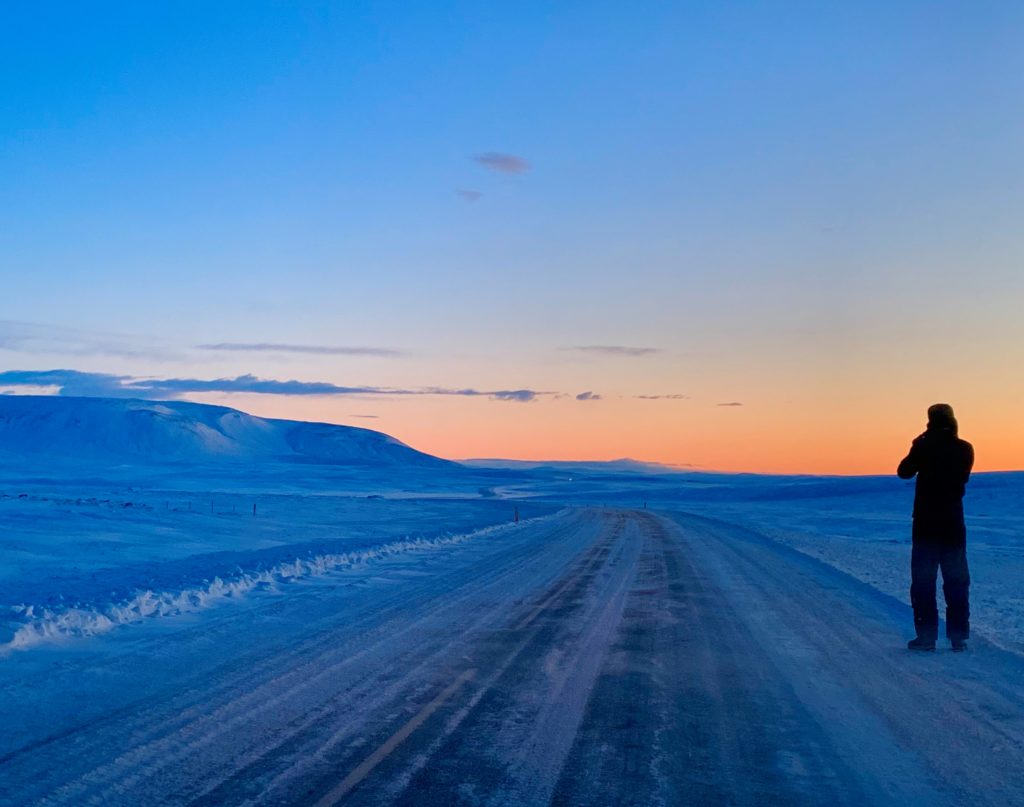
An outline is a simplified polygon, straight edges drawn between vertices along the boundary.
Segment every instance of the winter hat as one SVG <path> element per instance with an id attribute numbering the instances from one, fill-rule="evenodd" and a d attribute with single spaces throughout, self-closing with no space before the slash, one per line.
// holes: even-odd
<path id="1" fill-rule="evenodd" d="M 957 424 L 952 407 L 948 404 L 942 403 L 938 403 L 928 407 L 928 426 L 936 428 L 951 428 L 956 431 Z"/>

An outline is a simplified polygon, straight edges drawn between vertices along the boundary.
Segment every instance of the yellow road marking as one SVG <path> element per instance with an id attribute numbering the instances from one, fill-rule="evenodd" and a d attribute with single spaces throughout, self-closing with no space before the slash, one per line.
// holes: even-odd
<path id="1" fill-rule="evenodd" d="M 372 770 L 401 744 L 460 688 L 476 676 L 477 669 L 467 669 L 447 687 L 350 773 L 333 789 L 316 803 L 316 807 L 331 807 L 366 778 Z"/>

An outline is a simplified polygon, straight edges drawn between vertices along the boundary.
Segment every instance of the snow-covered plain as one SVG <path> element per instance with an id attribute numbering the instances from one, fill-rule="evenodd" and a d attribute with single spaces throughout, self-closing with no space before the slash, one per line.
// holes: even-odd
<path id="1" fill-rule="evenodd" d="M 298 578 L 363 563 L 401 551 L 422 551 L 513 520 L 517 508 L 523 520 L 556 508 L 526 503 L 520 505 L 455 490 L 445 495 L 414 489 L 415 479 L 404 489 L 381 485 L 368 494 L 353 479 L 323 477 L 324 493 L 306 493 L 258 486 L 243 476 L 241 489 L 232 487 L 230 468 L 213 491 L 163 486 L 143 487 L 107 477 L 83 481 L 0 479 L 0 599 L 6 615 L 0 622 L 0 654 L 44 641 L 97 633 L 143 618 L 197 610 L 250 592 L 278 587 Z M 183 467 L 176 469 L 193 483 L 202 470 Z"/>

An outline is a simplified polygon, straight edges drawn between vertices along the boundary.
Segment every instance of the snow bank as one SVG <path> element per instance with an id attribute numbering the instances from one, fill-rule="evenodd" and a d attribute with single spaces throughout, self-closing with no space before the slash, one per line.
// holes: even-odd
<path id="1" fill-rule="evenodd" d="M 119 626 L 138 622 L 146 618 L 177 615 L 201 610 L 231 599 L 236 599 L 256 590 L 274 590 L 280 585 L 355 567 L 409 553 L 424 552 L 452 546 L 478 538 L 497 535 L 528 524 L 556 517 L 548 514 L 514 524 L 495 525 L 460 534 L 444 535 L 432 538 L 408 538 L 358 550 L 300 558 L 258 570 L 241 570 L 231 578 L 216 577 L 203 585 L 178 591 L 139 591 L 129 599 L 101 607 L 54 609 L 25 604 L 14 606 L 15 626 L 11 640 L 0 644 L 0 658 L 15 650 L 24 650 L 38 645 L 105 633 Z"/>

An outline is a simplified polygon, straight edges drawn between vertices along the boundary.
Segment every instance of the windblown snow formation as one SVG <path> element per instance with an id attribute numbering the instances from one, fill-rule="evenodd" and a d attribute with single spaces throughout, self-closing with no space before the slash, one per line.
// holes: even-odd
<path id="1" fill-rule="evenodd" d="M 38 457 L 96 461 L 163 461 L 204 463 L 214 461 L 274 461 L 385 466 L 443 467 L 453 463 L 413 449 L 385 433 L 340 425 L 260 418 L 230 408 L 182 401 L 157 402 L 144 400 L 49 396 L 0 396 L 0 453 L 23 457 Z"/>

